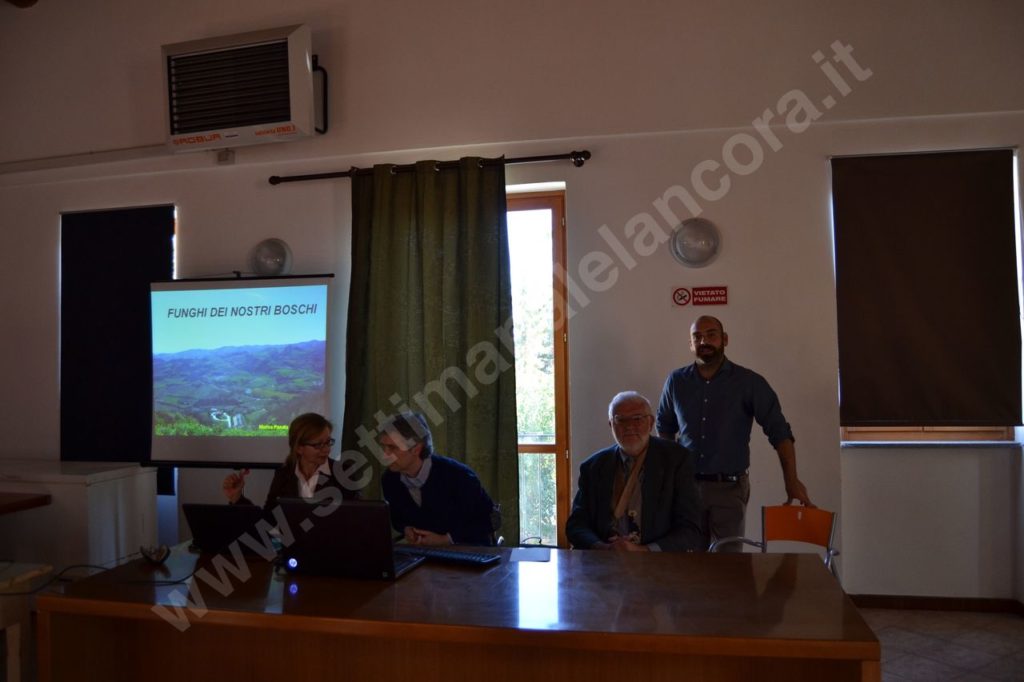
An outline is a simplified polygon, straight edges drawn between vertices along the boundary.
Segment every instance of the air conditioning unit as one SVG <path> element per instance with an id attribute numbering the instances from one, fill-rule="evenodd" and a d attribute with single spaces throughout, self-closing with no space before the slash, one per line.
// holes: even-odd
<path id="1" fill-rule="evenodd" d="M 230 148 L 245 145 L 293 140 L 313 134 L 315 124 L 311 42 L 309 27 L 299 25 L 162 46 L 167 100 L 167 145 L 175 151 Z"/>

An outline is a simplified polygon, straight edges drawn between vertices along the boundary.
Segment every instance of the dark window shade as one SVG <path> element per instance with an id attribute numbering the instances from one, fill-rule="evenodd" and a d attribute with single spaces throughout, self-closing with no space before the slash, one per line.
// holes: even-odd
<path id="1" fill-rule="evenodd" d="M 1021 424 L 1021 349 L 1014 214 L 1013 152 L 1009 150 L 840 158 L 832 160 L 841 403 L 840 412 L 842 426 L 1002 426 Z"/>
<path id="2" fill-rule="evenodd" d="M 149 461 L 150 450 L 152 379 L 149 282 L 173 278 L 174 206 L 160 206 L 62 215 L 61 221 L 60 446 L 62 460 L 89 461 Z"/>

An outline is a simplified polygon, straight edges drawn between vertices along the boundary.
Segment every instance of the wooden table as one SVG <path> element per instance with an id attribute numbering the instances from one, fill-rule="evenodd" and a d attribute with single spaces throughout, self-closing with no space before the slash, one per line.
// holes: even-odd
<path id="1" fill-rule="evenodd" d="M 38 597 L 40 680 L 180 680 L 184 674 L 195 679 L 282 680 L 484 680 L 488 682 L 594 680 L 846 680 L 863 682 L 880 680 L 880 643 L 817 556 L 793 554 L 634 554 L 555 550 L 547 563 L 510 562 L 505 548 L 501 565 L 483 570 L 424 563 L 394 583 L 283 575 L 257 559 L 235 568 L 248 579 L 232 578 L 209 561 L 177 547 L 165 567 L 155 568 L 138 561 Z M 190 575 L 199 560 L 199 571 L 182 586 L 157 583 Z"/>
<path id="2" fill-rule="evenodd" d="M 48 505 L 51 503 L 51 495 L 43 493 L 24 493 L 6 492 L 0 491 L 0 514 L 5 514 Z"/>

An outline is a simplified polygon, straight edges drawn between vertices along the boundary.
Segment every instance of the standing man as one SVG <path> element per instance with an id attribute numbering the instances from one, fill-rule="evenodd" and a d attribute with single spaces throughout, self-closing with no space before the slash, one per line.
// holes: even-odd
<path id="1" fill-rule="evenodd" d="M 577 491 L 566 527 L 567 537 L 574 548 L 625 551 L 703 551 L 707 545 L 702 540 L 699 523 L 699 502 L 695 485 L 692 454 L 675 442 L 650 437 L 654 419 L 649 401 L 634 390 L 616 394 L 609 406 L 608 418 L 616 444 L 595 453 L 581 464 Z"/>
<path id="2" fill-rule="evenodd" d="M 729 340 L 720 321 L 713 316 L 700 316 L 692 325 L 690 331 L 690 348 L 696 359 L 693 364 L 674 370 L 666 380 L 657 414 L 657 432 L 663 438 L 676 439 L 696 455 L 696 478 L 701 500 L 703 541 L 744 534 L 745 511 L 749 496 L 748 473 L 752 422 L 756 420 L 777 452 L 782 469 L 788 504 L 795 500 L 813 507 L 804 484 L 798 479 L 793 434 L 782 412 L 777 395 L 761 375 L 728 361 L 723 352 Z"/>

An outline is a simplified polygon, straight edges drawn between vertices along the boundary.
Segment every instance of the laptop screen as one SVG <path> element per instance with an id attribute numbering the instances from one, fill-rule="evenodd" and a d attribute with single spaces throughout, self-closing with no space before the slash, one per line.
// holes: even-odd
<path id="1" fill-rule="evenodd" d="M 297 498 L 284 498 L 279 501 L 285 523 L 279 524 L 283 563 L 287 570 L 299 573 L 360 578 L 393 579 L 420 562 L 409 562 L 408 567 L 397 565 L 393 547 L 389 508 L 387 502 L 379 500 L 359 500 L 321 504 Z"/>
<path id="2" fill-rule="evenodd" d="M 212 553 L 228 550 L 232 543 L 239 541 L 243 552 L 259 554 L 269 559 L 274 557 L 275 550 L 268 542 L 264 543 L 266 532 L 269 528 L 268 523 L 261 524 L 266 528 L 256 528 L 263 516 L 262 508 L 252 505 L 184 503 L 182 509 L 192 534 L 193 546 L 203 552 Z"/>

